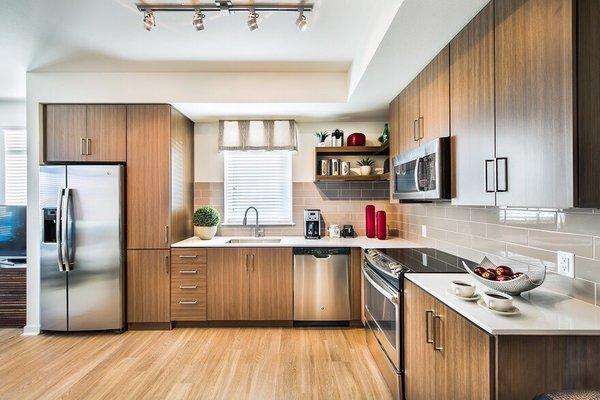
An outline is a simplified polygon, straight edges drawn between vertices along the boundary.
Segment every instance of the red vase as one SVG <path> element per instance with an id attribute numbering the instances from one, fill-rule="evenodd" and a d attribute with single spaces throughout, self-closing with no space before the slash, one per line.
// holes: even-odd
<path id="1" fill-rule="evenodd" d="M 377 211 L 376 216 L 376 228 L 377 238 L 380 240 L 385 240 L 387 236 L 387 231 L 386 212 L 384 211 Z"/>
<path id="2" fill-rule="evenodd" d="M 373 205 L 367 205 L 365 210 L 366 220 L 366 236 L 369 238 L 374 238 L 376 234 L 375 223 L 375 206 Z"/>
<path id="3" fill-rule="evenodd" d="M 346 142 L 347 146 L 365 146 L 366 144 L 366 137 L 363 133 L 357 132 L 348 136 Z"/>

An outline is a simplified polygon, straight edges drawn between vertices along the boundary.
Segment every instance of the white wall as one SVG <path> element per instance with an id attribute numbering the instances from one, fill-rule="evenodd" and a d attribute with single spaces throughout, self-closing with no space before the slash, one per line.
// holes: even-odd
<path id="1" fill-rule="evenodd" d="M 336 129 L 344 130 L 344 140 L 353 132 L 363 132 L 367 137 L 367 145 L 379 145 L 377 138 L 381 135 L 385 122 L 332 122 L 312 122 L 298 123 L 299 134 L 298 141 L 298 152 L 293 155 L 293 182 L 314 182 L 314 149 L 316 141 L 313 133 L 325 130 L 331 133 Z M 218 122 L 209 123 L 195 123 L 195 182 L 223 182 L 223 156 L 218 151 Z"/>

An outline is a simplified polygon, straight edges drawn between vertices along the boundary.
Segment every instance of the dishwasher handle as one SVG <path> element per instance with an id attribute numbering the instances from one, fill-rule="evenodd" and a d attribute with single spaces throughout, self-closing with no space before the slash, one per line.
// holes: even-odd
<path id="1" fill-rule="evenodd" d="M 350 248 L 342 247 L 320 248 L 314 248 L 296 247 L 292 249 L 294 255 L 311 255 L 317 258 L 323 259 L 333 255 L 350 255 Z"/>

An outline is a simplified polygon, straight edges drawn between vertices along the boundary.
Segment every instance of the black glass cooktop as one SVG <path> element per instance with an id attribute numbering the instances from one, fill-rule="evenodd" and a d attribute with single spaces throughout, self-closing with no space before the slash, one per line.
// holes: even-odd
<path id="1" fill-rule="evenodd" d="M 469 266 L 474 266 L 477 264 L 465 259 L 442 251 L 431 248 L 402 248 L 398 249 L 377 249 L 386 254 L 402 265 L 406 269 L 405 273 L 464 273 L 466 272 L 462 266 L 463 259 Z"/>

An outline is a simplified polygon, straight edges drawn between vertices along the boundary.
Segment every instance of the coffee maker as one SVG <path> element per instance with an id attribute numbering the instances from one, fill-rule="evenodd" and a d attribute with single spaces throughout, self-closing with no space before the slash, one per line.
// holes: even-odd
<path id="1" fill-rule="evenodd" d="M 312 209 L 305 209 L 304 212 L 304 237 L 307 239 L 320 239 L 322 230 L 321 214 L 320 210 Z"/>

